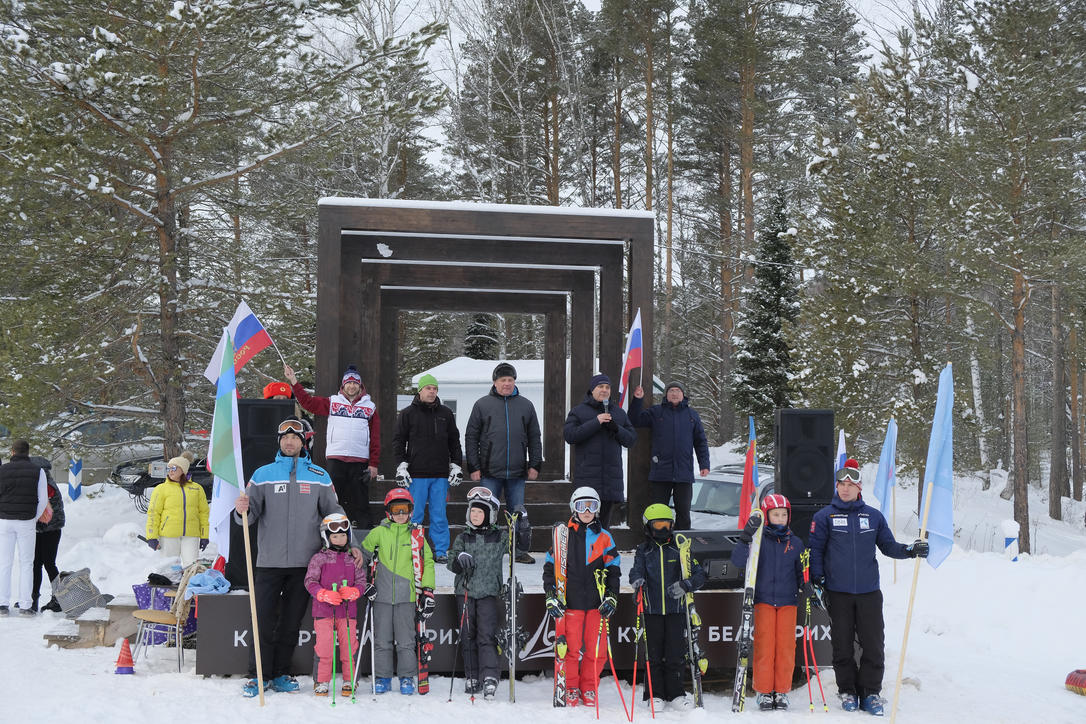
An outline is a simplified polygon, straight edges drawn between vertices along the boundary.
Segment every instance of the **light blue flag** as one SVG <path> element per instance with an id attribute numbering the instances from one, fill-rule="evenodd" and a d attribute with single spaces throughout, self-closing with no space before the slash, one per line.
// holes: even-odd
<path id="1" fill-rule="evenodd" d="M 929 551 L 928 563 L 936 569 L 950 553 L 954 540 L 953 507 L 953 407 L 954 398 L 952 366 L 948 363 L 940 375 L 936 405 L 925 468 L 924 497 L 920 509 L 922 514 L 927 502 L 928 482 L 932 483 L 930 507 L 927 520 Z"/>
<path id="2" fill-rule="evenodd" d="M 880 510 L 885 514 L 889 514 L 889 501 L 891 493 L 891 489 L 894 485 L 896 480 L 896 451 L 897 427 L 896 422 L 892 417 L 888 422 L 886 434 L 880 457 L 878 470 L 874 485 L 873 494 L 880 502 Z"/>

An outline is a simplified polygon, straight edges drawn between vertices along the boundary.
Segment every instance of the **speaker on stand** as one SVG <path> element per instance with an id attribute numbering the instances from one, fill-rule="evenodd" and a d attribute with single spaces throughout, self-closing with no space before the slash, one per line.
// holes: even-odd
<path id="1" fill-rule="evenodd" d="M 776 491 L 788 497 L 792 506 L 792 531 L 807 543 L 812 515 L 831 501 L 834 491 L 833 463 L 834 459 L 834 412 L 830 410 L 817 410 L 782 408 L 776 411 L 775 430 Z"/>

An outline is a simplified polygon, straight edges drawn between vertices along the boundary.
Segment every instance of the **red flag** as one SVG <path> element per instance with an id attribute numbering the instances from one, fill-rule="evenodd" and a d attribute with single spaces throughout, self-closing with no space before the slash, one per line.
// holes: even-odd
<path id="1" fill-rule="evenodd" d="M 743 482 L 740 497 L 740 508 L 738 526 L 741 530 L 745 526 L 750 515 L 757 492 L 758 482 L 758 476 L 756 450 L 756 438 L 754 428 L 753 416 L 749 416 L 749 441 L 746 455 Z"/>

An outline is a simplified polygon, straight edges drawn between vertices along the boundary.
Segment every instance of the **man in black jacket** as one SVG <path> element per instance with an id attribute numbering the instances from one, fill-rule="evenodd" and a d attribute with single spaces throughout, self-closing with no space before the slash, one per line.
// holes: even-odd
<path id="1" fill-rule="evenodd" d="M 625 499 L 622 464 L 622 448 L 629 448 L 636 440 L 637 434 L 626 413 L 620 406 L 610 404 L 611 385 L 608 375 L 598 374 L 591 379 L 587 393 L 583 401 L 568 412 L 564 428 L 564 441 L 574 446 L 575 464 L 573 479 L 576 485 L 593 487 L 600 496 L 601 506 L 598 518 L 604 528 L 609 528 L 612 509 Z"/>
<path id="2" fill-rule="evenodd" d="M 525 479 L 537 480 L 542 463 L 542 447 L 540 426 L 532 402 L 519 394 L 516 385 L 516 369 L 507 362 L 500 362 L 492 373 L 493 387 L 488 395 L 476 401 L 467 424 L 465 434 L 465 456 L 472 481 L 479 481 L 500 499 L 503 489 L 506 497 L 505 502 L 508 511 L 523 510 Z M 525 551 L 518 551 L 516 561 L 523 563 L 534 563 L 534 559 Z"/>
<path id="3" fill-rule="evenodd" d="M 437 380 L 433 375 L 425 374 L 418 380 L 418 392 L 410 405 L 399 411 L 393 445 L 395 458 L 397 462 L 396 483 L 402 487 L 408 487 L 415 502 L 412 523 L 422 524 L 428 502 L 430 511 L 430 535 L 433 546 L 435 563 L 446 563 L 450 539 L 446 508 L 448 488 L 458 486 L 462 480 L 462 454 L 459 433 L 452 410 L 439 401 Z"/>
<path id="4" fill-rule="evenodd" d="M 19 605 L 21 615 L 32 615 L 32 586 L 36 531 L 35 524 L 45 509 L 48 499 L 46 475 L 43 469 L 29 460 L 29 442 L 17 438 L 12 444 L 10 461 L 0 467 L 0 615 L 8 615 L 11 595 L 11 575 L 16 547 L 19 555 Z"/>

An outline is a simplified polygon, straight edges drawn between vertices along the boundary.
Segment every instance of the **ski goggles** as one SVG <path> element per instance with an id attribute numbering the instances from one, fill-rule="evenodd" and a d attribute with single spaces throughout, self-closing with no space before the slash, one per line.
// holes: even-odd
<path id="1" fill-rule="evenodd" d="M 672 526 L 672 521 L 664 519 L 659 519 L 657 520 L 650 520 L 649 525 L 650 529 L 656 531 L 671 530 Z"/>
<path id="2" fill-rule="evenodd" d="M 388 505 L 388 511 L 390 515 L 396 515 L 411 514 L 413 506 L 409 503 L 405 502 L 396 502 Z"/>
<path id="3" fill-rule="evenodd" d="M 475 486 L 468 491 L 466 498 L 470 500 L 477 498 L 481 498 L 489 500 L 494 496 L 490 489 L 484 486 Z"/>
<path id="4" fill-rule="evenodd" d="M 844 467 L 837 471 L 836 478 L 837 482 L 843 482 L 858 483 L 860 480 L 860 471 L 856 468 L 848 467 Z"/>
<path id="5" fill-rule="evenodd" d="M 278 425 L 278 434 L 281 435 L 288 433 L 294 433 L 304 437 L 304 429 L 300 420 L 285 420 Z"/>
<path id="6" fill-rule="evenodd" d="M 596 513 L 600 510 L 600 502 L 593 499 L 582 499 L 574 501 L 573 506 L 575 513 L 582 513 L 587 512 Z"/>
<path id="7" fill-rule="evenodd" d="M 329 533 L 349 533 L 351 526 L 349 520 L 337 520 L 326 523 L 326 527 Z"/>

